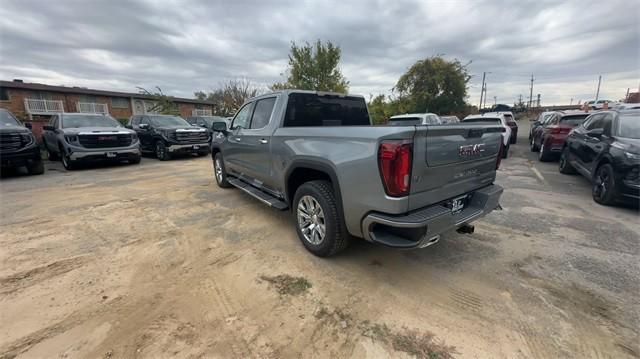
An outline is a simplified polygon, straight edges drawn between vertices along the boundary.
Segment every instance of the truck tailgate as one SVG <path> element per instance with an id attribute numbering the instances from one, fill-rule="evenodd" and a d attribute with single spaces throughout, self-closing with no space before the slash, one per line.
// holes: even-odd
<path id="1" fill-rule="evenodd" d="M 434 126 L 416 126 L 416 131 L 414 137 L 413 161 L 409 202 L 409 210 L 420 208 L 430 204 L 437 203 L 475 190 L 491 184 L 495 180 L 496 162 L 501 149 L 503 127 L 494 125 L 453 124 Z"/>

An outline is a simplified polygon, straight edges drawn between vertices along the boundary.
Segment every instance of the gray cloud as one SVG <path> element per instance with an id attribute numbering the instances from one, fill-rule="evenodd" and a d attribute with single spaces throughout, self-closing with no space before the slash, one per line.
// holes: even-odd
<path id="1" fill-rule="evenodd" d="M 604 2 L 508 1 L 357 1 L 351 2 L 259 1 L 68 1 L 4 0 L 0 12 L 0 78 L 128 91 L 135 91 L 136 86 L 152 87 L 158 85 L 171 95 L 191 97 L 195 90 L 215 88 L 222 80 L 243 75 L 265 86 L 282 79 L 280 75 L 286 68 L 288 49 L 291 41 L 331 40 L 343 48 L 342 70 L 351 84 L 351 92 L 365 94 L 389 93 L 399 76 L 417 60 L 438 54 L 468 63 L 472 78 L 469 91 L 469 102 L 478 103 L 482 71 L 488 71 L 488 100 L 496 96 L 499 102 L 511 103 L 519 95 L 528 96 L 529 74 L 535 75 L 534 94 L 540 93 L 545 104 L 582 100 L 594 98 L 598 75 L 603 74 L 602 96 L 617 99 L 622 97 L 628 87 L 637 88 L 640 80 L 640 16 L 634 3 L 621 0 Z"/>

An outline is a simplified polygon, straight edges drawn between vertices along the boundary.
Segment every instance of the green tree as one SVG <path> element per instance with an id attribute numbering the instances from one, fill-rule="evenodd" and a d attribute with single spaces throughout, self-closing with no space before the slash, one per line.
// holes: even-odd
<path id="1" fill-rule="evenodd" d="M 172 115 L 180 115 L 179 109 L 177 103 L 173 102 L 173 97 L 165 95 L 160 87 L 156 86 L 154 93 L 142 87 L 136 87 L 139 89 L 139 93 L 149 96 L 153 97 L 153 106 L 147 110 L 148 112 Z"/>
<path id="2" fill-rule="evenodd" d="M 458 60 L 448 61 L 438 55 L 427 59 L 417 61 L 407 72 L 400 77 L 394 89 L 398 92 L 402 107 L 409 112 L 431 112 L 439 114 L 448 114 L 464 110 L 466 105 L 465 100 L 467 93 L 467 84 L 470 78 L 466 66 L 461 64 Z"/>
<path id="3" fill-rule="evenodd" d="M 341 53 L 340 47 L 335 45 L 329 41 L 322 43 L 319 39 L 312 45 L 307 42 L 303 45 L 299 46 L 292 42 L 289 57 L 289 66 L 286 72 L 288 75 L 286 82 L 282 83 L 276 83 L 270 87 L 273 90 L 279 90 L 289 88 L 308 90 L 338 92 L 347 93 L 349 83 L 342 74 L 338 66 L 340 61 Z"/>

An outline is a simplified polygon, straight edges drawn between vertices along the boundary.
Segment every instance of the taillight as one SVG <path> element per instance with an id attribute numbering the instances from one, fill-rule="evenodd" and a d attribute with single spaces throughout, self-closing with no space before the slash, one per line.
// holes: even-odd
<path id="1" fill-rule="evenodd" d="M 548 129 L 549 129 L 551 134 L 558 134 L 569 133 L 571 129 L 566 127 L 556 126 L 549 126 Z"/>
<path id="2" fill-rule="evenodd" d="M 496 170 L 498 170 L 500 166 L 502 158 L 503 158 L 504 152 L 506 150 L 506 146 L 505 148 L 503 137 L 501 135 L 500 143 L 500 147 L 496 163 Z"/>
<path id="3" fill-rule="evenodd" d="M 386 140 L 381 142 L 378 155 L 379 161 L 379 165 L 382 179 L 387 195 L 395 197 L 405 196 L 409 193 L 410 187 L 411 168 L 412 160 L 412 142 L 405 140 Z"/>

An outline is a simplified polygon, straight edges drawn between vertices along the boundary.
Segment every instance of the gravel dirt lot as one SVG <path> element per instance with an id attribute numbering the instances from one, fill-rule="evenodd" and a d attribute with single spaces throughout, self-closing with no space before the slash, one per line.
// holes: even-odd
<path id="1" fill-rule="evenodd" d="M 138 166 L 105 166 L 68 172 L 58 163 L 48 163 L 45 176 L 7 176 L 0 180 L 0 358 L 166 358 L 250 358 L 329 357 L 378 358 L 420 357 L 434 351 L 463 358 L 622 358 L 639 356 L 640 290 L 640 224 L 637 210 L 599 206 L 591 200 L 589 183 L 581 177 L 559 175 L 556 163 L 539 163 L 526 145 L 528 122 L 520 122 L 520 138 L 499 172 L 497 183 L 505 188 L 500 210 L 477 222 L 475 235 L 448 234 L 437 245 L 422 250 L 398 251 L 356 240 L 344 254 L 326 260 L 308 254 L 297 238 L 290 213 L 270 209 L 238 190 L 221 190 L 214 184 L 210 158 L 189 158 L 163 162 L 148 157 Z"/>

